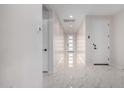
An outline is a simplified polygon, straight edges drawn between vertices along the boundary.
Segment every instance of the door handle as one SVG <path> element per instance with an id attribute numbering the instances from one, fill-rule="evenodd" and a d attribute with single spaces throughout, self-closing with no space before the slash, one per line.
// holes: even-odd
<path id="1" fill-rule="evenodd" d="M 96 44 L 92 43 L 89 44 L 93 45 L 95 50 L 99 48 L 96 48 Z"/>
<path id="2" fill-rule="evenodd" d="M 96 44 L 93 43 L 94 48 L 96 51 L 97 47 L 96 49 Z"/>

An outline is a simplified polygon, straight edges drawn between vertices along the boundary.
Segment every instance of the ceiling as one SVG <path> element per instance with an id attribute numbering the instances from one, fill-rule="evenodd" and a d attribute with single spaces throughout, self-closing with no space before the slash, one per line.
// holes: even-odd
<path id="1" fill-rule="evenodd" d="M 123 4 L 119 5 L 109 4 L 49 4 L 49 7 L 55 10 L 56 14 L 57 14 L 62 25 L 65 31 L 65 32 L 69 33 L 68 32 L 70 33 L 75 32 L 77 31 L 85 16 L 86 15 L 112 15 L 122 10 L 123 8 L 124 10 L 124 6 Z M 66 22 L 63 21 L 65 20 Z"/>

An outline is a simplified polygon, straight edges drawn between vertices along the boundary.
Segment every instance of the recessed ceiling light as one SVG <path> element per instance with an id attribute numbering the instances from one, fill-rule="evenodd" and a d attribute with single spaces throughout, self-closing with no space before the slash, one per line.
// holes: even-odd
<path id="1" fill-rule="evenodd" d="M 73 18 L 73 16 L 71 15 L 68 17 Z"/>

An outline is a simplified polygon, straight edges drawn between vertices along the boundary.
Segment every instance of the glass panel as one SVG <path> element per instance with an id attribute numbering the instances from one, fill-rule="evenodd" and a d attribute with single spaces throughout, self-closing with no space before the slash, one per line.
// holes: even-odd
<path id="1" fill-rule="evenodd" d="M 73 47 L 73 44 L 69 44 L 69 47 Z"/>
<path id="2" fill-rule="evenodd" d="M 73 43 L 73 40 L 69 40 L 69 43 Z"/>
<path id="3" fill-rule="evenodd" d="M 71 51 L 73 51 L 73 36 L 69 36 L 68 39 L 68 50 Z M 71 53 L 69 52 L 68 57 L 69 67 L 73 67 L 73 53 Z"/>
<path id="4" fill-rule="evenodd" d="M 69 36 L 69 39 L 73 39 L 73 36 Z"/>
<path id="5" fill-rule="evenodd" d="M 73 54 L 71 53 L 69 53 L 69 57 L 73 57 Z"/>
<path id="6" fill-rule="evenodd" d="M 69 51 L 73 51 L 73 48 L 71 47 L 69 47 Z"/>

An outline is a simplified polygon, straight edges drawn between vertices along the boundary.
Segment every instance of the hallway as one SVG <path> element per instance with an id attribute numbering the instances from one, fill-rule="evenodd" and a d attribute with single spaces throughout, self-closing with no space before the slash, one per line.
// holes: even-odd
<path id="1" fill-rule="evenodd" d="M 0 21 L 0 69 L 0 88 L 55 88 L 119 88 L 124 88 L 124 33 L 124 4 L 118 5 L 120 4 L 57 4 L 25 5 L 9 5 L 0 5 L 0 14 L 1 12 Z"/>
<path id="2" fill-rule="evenodd" d="M 118 36 L 117 40 L 120 36 L 120 34 L 115 34 L 116 30 L 120 28 L 121 25 L 123 30 L 123 28 L 120 16 L 119 17 L 120 19 L 118 20 L 118 13 L 122 10 L 124 9 L 124 5 L 76 5 L 66 4 L 68 5 L 62 4 L 58 5 L 56 4 L 53 4 L 49 5 L 43 5 L 43 11 L 44 33 L 47 33 L 49 36 L 46 36 L 43 38 L 45 47 L 44 48 L 44 49 L 48 49 L 48 51 L 44 51 L 44 63 L 43 67 L 47 68 L 43 70 L 43 87 L 46 88 L 109 88 L 124 87 L 124 74 L 123 61 L 119 60 L 118 56 L 114 57 L 114 55 L 116 55 L 117 46 L 116 46 L 118 42 L 115 43 L 115 36 Z M 114 60 L 114 58 L 118 59 L 119 63 Z M 123 20 L 123 14 L 120 13 L 120 14 Z M 52 34 L 53 38 L 50 37 L 52 32 Z M 49 54 L 51 54 L 46 56 L 47 52 Z M 54 59 L 48 59 L 50 58 L 48 57 L 52 58 Z M 53 42 L 52 45 L 50 42 Z"/>
<path id="3" fill-rule="evenodd" d="M 87 65 L 83 65 L 83 63 L 74 64 L 74 66 L 73 67 L 69 67 L 68 64 L 64 63 L 60 63 L 57 68 L 56 72 L 52 74 L 44 74 L 43 79 L 43 87 L 46 88 L 117 88 L 121 87 L 119 88 L 124 88 L 124 71 L 113 67 L 111 66 L 101 66 Z"/>

